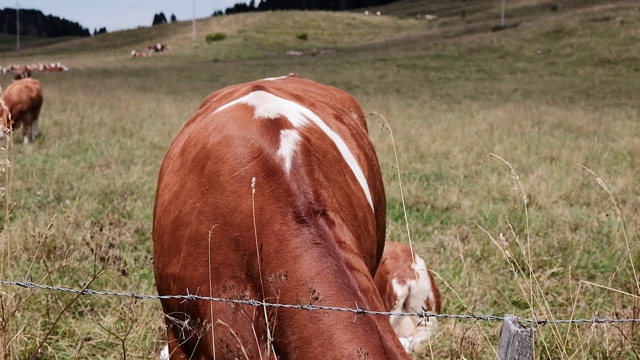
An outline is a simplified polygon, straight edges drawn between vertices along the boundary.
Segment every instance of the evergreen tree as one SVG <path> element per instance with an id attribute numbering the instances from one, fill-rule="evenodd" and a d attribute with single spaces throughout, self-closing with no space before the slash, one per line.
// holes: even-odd
<path id="1" fill-rule="evenodd" d="M 236 4 L 232 7 L 226 9 L 223 13 L 230 14 L 243 12 L 256 11 L 283 10 L 328 10 L 339 11 L 356 9 L 387 4 L 395 0 L 261 0 L 256 6 L 255 0 L 251 0 L 248 6 L 245 2 Z"/>
<path id="2" fill-rule="evenodd" d="M 20 34 L 28 36 L 45 37 L 76 36 L 91 36 L 91 30 L 81 27 L 78 23 L 50 15 L 44 15 L 41 11 L 33 9 L 20 9 Z M 16 35 L 16 9 L 10 8 L 0 9 L 0 33 L 4 33 L 12 35 Z"/>
<path id="3" fill-rule="evenodd" d="M 152 25 L 154 26 L 160 24 L 167 23 L 167 21 L 166 17 L 163 12 L 161 12 L 157 14 L 154 14 L 154 17 Z"/>

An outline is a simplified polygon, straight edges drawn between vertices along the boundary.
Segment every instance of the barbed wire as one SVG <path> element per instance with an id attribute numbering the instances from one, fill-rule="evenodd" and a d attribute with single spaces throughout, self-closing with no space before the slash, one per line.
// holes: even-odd
<path id="1" fill-rule="evenodd" d="M 104 291 L 53 286 L 28 282 L 0 280 L 0 284 L 25 288 L 66 292 L 90 296 L 110 296 L 123 297 L 142 300 L 181 299 L 185 301 L 201 300 L 252 306 L 257 307 L 269 307 L 295 309 L 311 311 L 321 310 L 347 312 L 359 315 L 402 316 L 415 316 L 428 320 L 432 318 L 444 318 L 462 320 L 493 321 L 504 321 L 507 316 L 500 316 L 481 314 L 452 314 L 434 313 L 425 311 L 407 312 L 398 312 L 376 311 L 358 308 L 348 308 L 311 304 L 301 305 L 270 303 L 252 299 L 238 299 L 210 297 L 192 294 L 180 295 L 154 295 L 130 293 L 114 291 Z M 634 318 L 620 318 L 616 319 L 608 318 L 576 319 L 532 319 L 516 317 L 519 322 L 542 325 L 551 324 L 583 324 L 640 323 L 640 319 Z"/>

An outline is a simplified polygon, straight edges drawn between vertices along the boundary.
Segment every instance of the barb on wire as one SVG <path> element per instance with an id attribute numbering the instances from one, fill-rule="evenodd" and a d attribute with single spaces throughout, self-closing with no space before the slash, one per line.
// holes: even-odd
<path id="1" fill-rule="evenodd" d="M 308 310 L 306 311 L 322 310 L 348 312 L 358 315 L 405 316 L 415 316 L 429 320 L 429 318 L 445 318 L 461 320 L 492 321 L 504 321 L 506 316 L 500 316 L 480 314 L 438 314 L 425 311 L 407 312 L 393 312 L 368 310 L 359 308 L 355 309 L 311 304 L 301 305 L 270 303 L 252 299 L 236 299 L 202 296 L 190 294 L 182 295 L 154 295 L 109 291 L 101 291 L 85 288 L 81 289 L 77 288 L 58 287 L 30 282 L 24 282 L 0 280 L 0 284 L 25 288 L 66 292 L 84 295 L 99 296 L 112 296 L 132 298 L 140 300 L 181 299 L 187 301 L 201 300 L 228 303 L 258 307 L 269 307 Z M 599 324 L 622 323 L 640 323 L 640 319 L 634 318 L 620 319 L 604 318 L 582 319 L 557 319 L 553 320 L 517 318 L 521 322 L 532 324 L 545 325 L 553 323 L 558 324 Z"/>

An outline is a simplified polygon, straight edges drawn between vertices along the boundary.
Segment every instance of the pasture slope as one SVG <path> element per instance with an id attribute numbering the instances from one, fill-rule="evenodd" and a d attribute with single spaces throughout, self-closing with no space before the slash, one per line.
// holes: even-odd
<path id="1" fill-rule="evenodd" d="M 42 82 L 45 98 L 40 120 L 41 137 L 31 145 L 14 144 L 0 154 L 4 163 L 0 277 L 51 285 L 154 294 L 151 249 L 151 213 L 158 169 L 171 139 L 208 93 L 227 85 L 291 72 L 350 91 L 368 112 L 378 112 L 390 123 L 394 138 L 379 115 L 370 116 L 370 135 L 377 147 L 388 194 L 388 232 L 391 239 L 408 242 L 398 182 L 401 178 L 413 245 L 434 271 L 444 300 L 444 314 L 512 314 L 529 318 L 640 318 L 638 279 L 640 215 L 640 106 L 640 6 L 637 2 L 557 1 L 555 12 L 547 1 L 508 0 L 507 20 L 518 27 L 492 33 L 499 19 L 498 1 L 404 1 L 379 10 L 396 16 L 366 17 L 360 13 L 278 12 L 239 15 L 198 20 L 197 46 L 193 47 L 189 21 L 25 48 L 21 53 L 2 52 L 0 64 L 60 61 L 71 68 L 67 73 L 33 75 Z M 69 293 L 2 286 L 0 347 L 10 359 L 156 359 L 164 340 L 159 302 L 107 296 L 77 296 Z M 639 324 L 539 325 L 535 358 L 637 359 L 640 346 Z M 441 319 L 438 335 L 415 358 L 494 359 L 500 323 Z M 129 58 L 129 52 L 156 41 L 171 44 L 173 51 L 149 58 Z M 204 35 L 224 31 L 227 39 L 206 45 Z M 438 14 L 434 21 L 417 20 L 415 14 Z M 302 50 L 306 55 L 289 57 L 287 50 Z M 3 88 L 10 82 L 10 75 L 0 75 Z M 313 49 L 331 49 L 328 53 L 313 55 Z M 395 167 L 394 142 L 398 153 L 399 169 Z M 594 175 L 580 165 L 600 175 L 602 183 L 596 182 Z M 307 41 L 296 37 L 307 32 Z"/>

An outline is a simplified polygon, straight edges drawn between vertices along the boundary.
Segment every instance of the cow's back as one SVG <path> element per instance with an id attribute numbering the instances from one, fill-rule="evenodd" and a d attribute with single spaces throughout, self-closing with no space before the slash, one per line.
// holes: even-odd
<path id="1" fill-rule="evenodd" d="M 10 112 L 13 113 L 17 111 L 22 111 L 25 109 L 40 109 L 43 100 L 41 83 L 38 80 L 30 78 L 24 78 L 26 79 L 17 80 L 11 83 L 5 90 L 3 94 L 3 98 Z"/>

